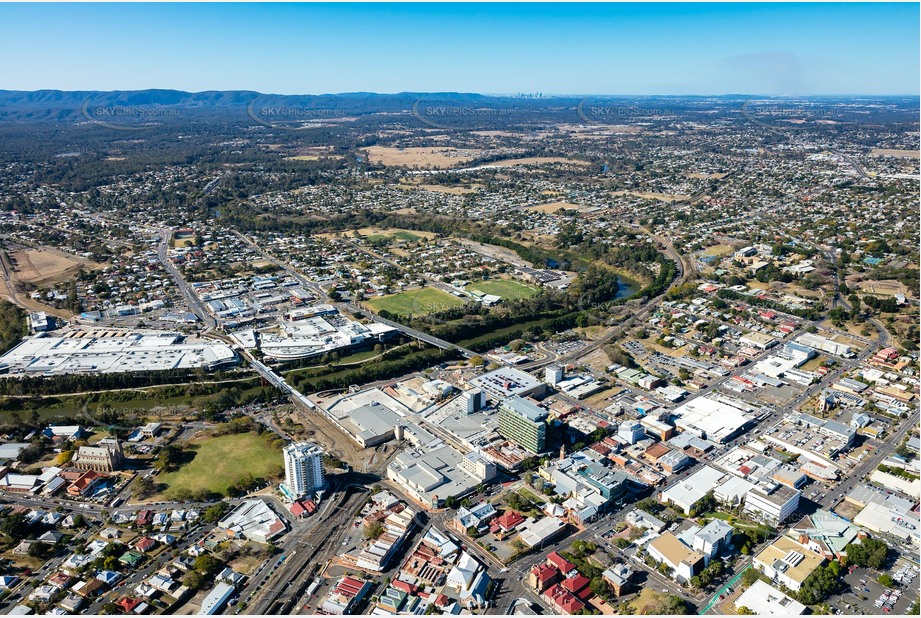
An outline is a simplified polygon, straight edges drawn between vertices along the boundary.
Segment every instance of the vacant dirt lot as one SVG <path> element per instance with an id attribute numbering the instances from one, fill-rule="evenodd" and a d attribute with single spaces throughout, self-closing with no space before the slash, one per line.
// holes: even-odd
<path id="1" fill-rule="evenodd" d="M 671 194 L 649 193 L 630 191 L 619 191 L 614 193 L 614 195 L 630 195 L 646 199 L 651 199 L 659 201 L 670 202 L 689 199 L 689 195 L 676 194 L 678 195 Z"/>
<path id="2" fill-rule="evenodd" d="M 74 273 L 82 266 L 86 268 L 95 268 L 99 266 L 95 263 L 68 256 L 62 253 L 39 250 L 27 250 L 9 253 L 18 280 L 32 283 L 41 282 L 49 282 L 53 280 L 61 280 Z"/>
<path id="3" fill-rule="evenodd" d="M 550 214 L 556 213 L 560 209 L 581 211 L 586 210 L 586 207 L 565 202 L 554 202 L 545 204 L 526 207 L 526 209 L 543 213 Z"/>
<path id="4" fill-rule="evenodd" d="M 870 153 L 871 156 L 889 156 L 901 158 L 919 158 L 919 151 L 911 150 L 885 149 L 872 149 Z"/>
<path id="5" fill-rule="evenodd" d="M 506 167 L 530 165 L 536 165 L 556 163 L 577 165 L 582 166 L 586 166 L 591 165 L 587 162 L 578 160 L 574 160 L 561 157 L 530 157 L 526 158 L 521 158 L 501 160 L 487 164 L 492 167 Z"/>
<path id="6" fill-rule="evenodd" d="M 469 187 L 449 186 L 430 184 L 401 184 L 396 187 L 402 189 L 420 189 L 433 192 L 456 195 L 463 195 L 472 193 L 476 193 L 479 189 L 479 185 Z"/>
<path id="7" fill-rule="evenodd" d="M 399 148 L 379 146 L 370 146 L 367 150 L 369 158 L 373 163 L 379 163 L 388 166 L 402 166 L 440 169 L 454 167 L 474 159 L 476 155 L 475 151 L 464 150 L 448 147 L 419 147 Z"/>

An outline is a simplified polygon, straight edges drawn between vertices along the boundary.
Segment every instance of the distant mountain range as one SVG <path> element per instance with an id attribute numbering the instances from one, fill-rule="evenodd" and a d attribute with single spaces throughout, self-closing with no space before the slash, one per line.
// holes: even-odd
<path id="1" fill-rule="evenodd" d="M 357 115 L 379 113 L 393 113 L 411 111 L 416 106 L 460 105 L 548 112 L 578 105 L 585 100 L 585 96 L 577 95 L 535 98 L 454 92 L 405 92 L 390 94 L 363 92 L 311 95 L 282 95 L 243 90 L 189 92 L 168 89 L 145 89 L 147 90 L 83 91 L 43 90 L 31 91 L 0 90 L 0 121 L 70 121 L 99 116 L 95 111 L 102 107 L 167 108 L 181 108 L 190 113 L 244 114 L 254 108 L 286 107 L 313 110 L 336 110 L 340 113 Z M 714 96 L 592 96 L 592 100 L 620 101 L 627 105 L 639 104 L 646 107 L 671 109 L 710 108 L 715 104 L 738 108 L 738 101 L 769 100 L 773 97 L 734 94 Z M 901 97 L 798 97 L 800 101 L 809 99 L 824 105 L 846 104 L 859 101 L 877 100 L 892 103 L 894 99 L 904 99 L 897 103 L 917 109 L 917 99 Z M 792 100 L 778 97 L 774 100 Z"/>
<path id="2" fill-rule="evenodd" d="M 160 89 L 149 89 L 133 91 L 72 91 L 50 90 L 26 91 L 0 90 L 0 106 L 19 108 L 80 108 L 87 102 L 93 105 L 158 105 L 196 107 L 245 107 L 257 100 L 259 104 L 273 104 L 305 106 L 309 107 L 354 106 L 366 107 L 370 102 L 385 108 L 400 106 L 405 109 L 420 99 L 429 100 L 467 102 L 479 102 L 496 99 L 484 95 L 469 93 L 446 92 L 442 93 L 411 93 L 382 94 L 366 92 L 312 95 L 290 95 L 268 94 L 243 90 L 190 92 Z"/>

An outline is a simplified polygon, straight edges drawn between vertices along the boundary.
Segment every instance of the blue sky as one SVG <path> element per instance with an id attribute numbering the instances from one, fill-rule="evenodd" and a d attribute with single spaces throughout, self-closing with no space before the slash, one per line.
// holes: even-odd
<path id="1" fill-rule="evenodd" d="M 241 89 L 284 94 L 346 92 L 454 91 L 492 93 L 541 92 L 548 94 L 919 94 L 919 4 L 888 4 L 528 4 L 169 4 L 0 4 L 0 53 L 4 59 L 0 88 L 81 90 L 172 88 L 191 91 Z"/>

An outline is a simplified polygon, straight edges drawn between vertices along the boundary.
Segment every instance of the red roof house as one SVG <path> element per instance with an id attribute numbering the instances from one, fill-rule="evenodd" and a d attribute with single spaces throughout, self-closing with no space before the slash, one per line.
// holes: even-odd
<path id="1" fill-rule="evenodd" d="M 143 602 L 139 599 L 129 597 L 125 597 L 114 604 L 118 607 L 122 609 L 125 614 L 130 613 Z"/>
<path id="2" fill-rule="evenodd" d="M 509 532 L 515 529 L 519 525 L 525 521 L 525 519 L 520 513 L 513 511 L 507 511 L 496 519 L 497 524 L 503 532 Z"/>
<path id="3" fill-rule="evenodd" d="M 567 575 L 576 569 L 575 565 L 564 558 L 555 551 L 553 551 L 547 555 L 547 563 L 548 563 L 556 567 L 559 571 L 565 575 Z"/>
<path id="4" fill-rule="evenodd" d="M 578 593 L 584 589 L 589 585 L 590 581 L 587 577 L 579 573 L 569 578 L 563 580 L 561 584 L 565 589 L 574 594 Z"/>
<path id="5" fill-rule="evenodd" d="M 542 592 L 560 580 L 560 572 L 554 567 L 547 564 L 535 564 L 529 572 L 528 581 L 532 588 L 540 592 Z"/>
<path id="6" fill-rule="evenodd" d="M 560 584 L 556 584 L 542 594 L 552 609 L 561 614 L 576 614 L 586 606 L 574 596 L 559 585 Z"/>

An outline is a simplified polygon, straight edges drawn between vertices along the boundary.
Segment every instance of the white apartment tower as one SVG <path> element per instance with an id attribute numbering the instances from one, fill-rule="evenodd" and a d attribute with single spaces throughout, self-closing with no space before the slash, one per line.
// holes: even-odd
<path id="1" fill-rule="evenodd" d="M 557 365 L 552 365 L 545 368 L 545 373 L 544 380 L 546 384 L 555 387 L 563 380 L 564 374 L 564 367 Z"/>
<path id="2" fill-rule="evenodd" d="M 312 443 L 302 442 L 289 445 L 283 449 L 286 478 L 286 487 L 294 497 L 301 497 L 319 490 L 325 488 L 325 479 L 322 460 L 323 454 L 321 447 Z"/>

